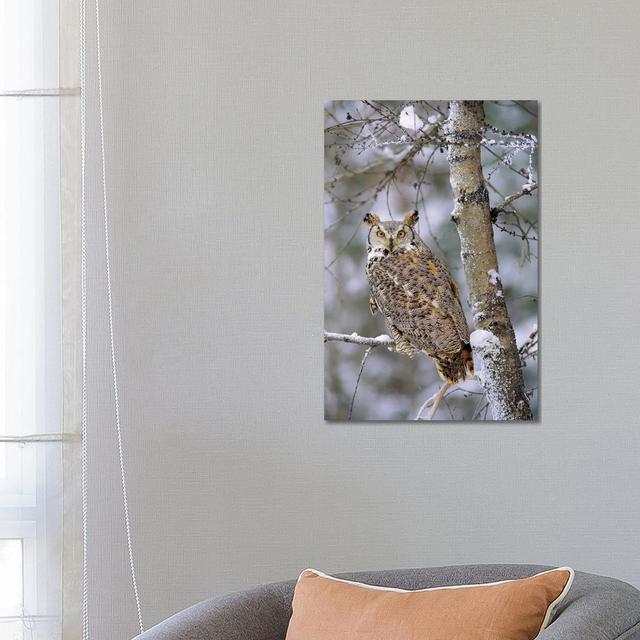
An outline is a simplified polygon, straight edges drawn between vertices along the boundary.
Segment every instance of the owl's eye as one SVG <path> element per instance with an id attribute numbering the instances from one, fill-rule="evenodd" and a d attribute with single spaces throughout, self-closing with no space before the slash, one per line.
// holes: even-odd
<path id="1" fill-rule="evenodd" d="M 383 231 L 379 230 L 376 234 L 378 238 L 383 238 L 385 237 L 385 233 Z"/>
<path id="2" fill-rule="evenodd" d="M 399 238 L 403 238 L 406 234 L 406 233 L 403 229 L 399 230 L 396 237 Z"/>

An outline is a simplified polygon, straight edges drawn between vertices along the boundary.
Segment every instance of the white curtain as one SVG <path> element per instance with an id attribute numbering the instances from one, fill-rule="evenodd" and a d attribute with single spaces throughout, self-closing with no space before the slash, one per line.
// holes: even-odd
<path id="1" fill-rule="evenodd" d="M 72 586 L 79 575 L 78 530 L 72 502 L 78 509 L 77 490 L 68 482 L 63 500 L 63 458 L 73 467 L 79 451 L 78 421 L 65 419 L 72 415 L 78 381 L 75 357 L 69 357 L 69 345 L 78 345 L 74 319 L 80 312 L 73 295 L 63 304 L 63 290 L 75 285 L 78 255 L 73 232 L 69 234 L 67 217 L 73 216 L 78 193 L 76 165 L 79 159 L 73 115 L 78 98 L 72 80 L 77 53 L 60 45 L 59 34 L 65 20 L 64 33 L 74 33 L 74 2 L 46 0 L 23 0 L 0 4 L 0 196 L 0 419 L 0 639 L 5 640 L 59 640 L 63 627 L 64 575 Z M 73 631 L 64 638 L 79 637 Z"/>

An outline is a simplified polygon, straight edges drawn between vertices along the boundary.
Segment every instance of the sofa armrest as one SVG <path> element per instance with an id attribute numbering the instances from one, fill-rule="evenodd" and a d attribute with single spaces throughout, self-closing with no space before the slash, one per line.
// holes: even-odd
<path id="1" fill-rule="evenodd" d="M 552 624 L 540 634 L 538 640 L 623 640 L 640 640 L 640 594 L 637 589 L 626 583 L 614 579 L 577 572 L 575 580 L 566 598 L 561 604 Z"/>
<path id="2" fill-rule="evenodd" d="M 135 640 L 284 640 L 291 612 L 291 597 L 293 581 L 266 585 L 247 591 L 225 594 L 199 603 L 174 615 L 135 638 Z"/>

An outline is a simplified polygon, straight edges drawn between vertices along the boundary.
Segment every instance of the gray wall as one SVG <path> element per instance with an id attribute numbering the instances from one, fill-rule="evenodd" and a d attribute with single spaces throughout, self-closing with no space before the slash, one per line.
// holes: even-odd
<path id="1" fill-rule="evenodd" d="M 191 603 L 219 592 L 294 576 L 307 565 L 329 571 L 484 562 L 567 564 L 640 583 L 639 527 L 640 433 L 638 422 L 638 199 L 638 11 L 633 1 L 604 2 L 283 2 L 103 0 L 105 117 L 112 240 L 115 319 L 133 532 L 143 610 L 148 625 Z M 323 423 L 322 264 L 322 103 L 327 97 L 539 98 L 542 108 L 542 424 L 535 426 L 435 424 L 327 424 Z M 90 572 L 93 639 L 129 638 L 137 629 L 126 563 L 111 405 L 99 212 L 92 210 L 90 237 L 90 387 L 91 453 Z M 97 137 L 93 120 L 89 137 L 92 199 L 96 203 Z"/>

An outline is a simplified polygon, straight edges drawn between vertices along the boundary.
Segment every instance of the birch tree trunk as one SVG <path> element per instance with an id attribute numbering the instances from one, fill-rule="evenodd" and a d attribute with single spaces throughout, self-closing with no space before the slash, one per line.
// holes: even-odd
<path id="1" fill-rule="evenodd" d="M 504 298 L 499 274 L 488 195 L 482 172 L 480 148 L 484 123 L 484 109 L 481 101 L 451 101 L 449 107 L 449 116 L 446 126 L 451 184 L 455 203 L 452 217 L 457 227 L 461 248 L 461 255 L 470 296 L 475 331 L 471 339 L 473 351 L 481 359 L 482 367 L 479 376 L 495 420 L 532 420 L 532 415 L 525 389 L 515 335 Z"/>

